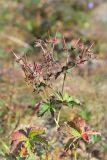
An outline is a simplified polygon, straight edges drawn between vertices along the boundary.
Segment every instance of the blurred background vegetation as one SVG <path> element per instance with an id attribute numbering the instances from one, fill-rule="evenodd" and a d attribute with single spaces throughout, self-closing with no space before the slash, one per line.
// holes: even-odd
<path id="1" fill-rule="evenodd" d="M 90 65 L 81 67 L 71 78 L 68 78 L 66 86 L 66 90 L 71 93 L 71 95 L 77 96 L 84 104 L 82 113 L 80 111 L 80 115 L 88 121 L 91 126 L 101 131 L 102 135 L 102 140 L 94 145 L 89 152 L 92 156 L 91 157 L 95 159 L 107 160 L 107 143 L 106 145 L 107 137 L 107 116 L 106 118 L 107 110 L 106 106 L 107 102 L 107 34 L 107 0 L 0 0 L 0 144 L 0 153 L 1 157 L 8 152 L 9 148 L 9 137 L 12 131 L 18 127 L 26 125 L 30 123 L 38 124 L 42 121 L 37 119 L 36 115 L 33 114 L 33 108 L 37 100 L 35 95 L 31 91 L 30 87 L 25 84 L 22 73 L 20 69 L 14 61 L 12 50 L 17 53 L 21 55 L 25 53 L 32 59 L 36 61 L 39 57 L 38 50 L 34 48 L 34 43 L 36 38 L 44 38 L 53 35 L 57 32 L 60 37 L 62 32 L 67 41 L 74 39 L 80 38 L 84 43 L 94 42 L 94 52 L 99 56 L 94 62 L 90 62 Z M 84 153 L 83 157 L 85 157 L 88 152 Z M 66 112 L 67 116 L 73 116 L 68 114 Z M 81 153 L 82 156 L 82 150 Z"/>

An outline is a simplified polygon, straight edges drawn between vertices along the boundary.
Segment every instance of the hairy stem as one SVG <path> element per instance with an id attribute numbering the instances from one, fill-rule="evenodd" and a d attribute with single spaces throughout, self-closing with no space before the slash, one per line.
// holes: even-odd
<path id="1" fill-rule="evenodd" d="M 62 86 L 62 91 L 61 89 L 62 95 L 64 91 L 64 87 L 66 78 L 66 73 L 64 73 L 63 81 Z"/>
<path id="2" fill-rule="evenodd" d="M 77 160 L 77 154 L 76 149 L 76 145 L 74 143 L 74 160 Z"/>
<path id="3" fill-rule="evenodd" d="M 59 124 L 60 116 L 61 112 L 61 108 L 58 113 L 57 120 L 58 126 Z"/>
<path id="4" fill-rule="evenodd" d="M 59 125 L 57 120 L 56 119 L 55 117 L 54 120 L 56 124 L 56 131 L 59 127 Z"/>
<path id="5" fill-rule="evenodd" d="M 75 149 L 74 152 L 74 160 L 77 160 L 77 154 Z"/>

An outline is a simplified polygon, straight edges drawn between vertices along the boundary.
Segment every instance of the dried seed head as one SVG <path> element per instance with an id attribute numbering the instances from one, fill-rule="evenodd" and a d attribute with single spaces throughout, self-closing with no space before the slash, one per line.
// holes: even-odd
<path id="1" fill-rule="evenodd" d="M 56 37 L 54 38 L 48 38 L 50 39 L 45 41 L 38 39 L 40 40 L 36 40 L 36 47 L 40 47 L 43 53 L 42 56 L 42 62 L 39 64 L 35 62 L 33 64 L 29 64 L 28 61 L 23 58 L 18 57 L 15 53 L 13 53 L 16 59 L 16 60 L 20 65 L 25 74 L 25 78 L 28 83 L 32 84 L 34 91 L 35 91 L 39 92 L 44 90 L 45 87 L 50 87 L 52 84 L 53 80 L 57 79 L 60 75 L 64 73 L 69 69 L 73 67 L 77 66 L 87 61 L 88 59 L 93 57 L 93 54 L 91 50 L 93 44 L 89 45 L 89 47 L 86 47 L 82 42 L 81 44 L 80 39 L 77 40 L 71 45 L 71 49 L 68 48 L 65 40 L 64 37 L 63 37 L 61 42 L 63 47 L 63 50 L 68 53 L 66 54 L 67 56 L 66 60 L 65 65 L 61 65 L 59 61 L 55 61 L 53 57 L 54 52 L 54 48 L 53 44 L 57 44 L 61 41 Z"/>

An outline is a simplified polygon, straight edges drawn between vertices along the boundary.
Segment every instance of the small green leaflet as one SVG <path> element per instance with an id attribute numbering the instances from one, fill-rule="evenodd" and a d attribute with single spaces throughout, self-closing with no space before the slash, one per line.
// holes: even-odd
<path id="1" fill-rule="evenodd" d="M 33 138 L 35 136 L 41 135 L 45 133 L 45 130 L 41 128 L 32 127 L 29 132 L 28 136 L 29 138 Z"/>
<path id="2" fill-rule="evenodd" d="M 40 108 L 39 115 L 39 116 L 43 116 L 45 113 L 45 112 L 49 111 L 50 107 L 50 104 L 48 103 L 43 103 Z"/>
<path id="3" fill-rule="evenodd" d="M 76 105 L 80 105 L 80 104 L 79 100 L 74 98 L 70 96 L 66 93 L 63 95 L 59 92 L 58 92 L 56 93 L 55 94 L 56 98 L 60 101 L 61 101 L 61 103 L 69 107 L 72 107 Z"/>
<path id="4" fill-rule="evenodd" d="M 39 116 L 43 116 L 45 113 L 49 111 L 53 117 L 54 115 L 55 110 L 56 112 L 55 105 L 54 104 L 48 103 L 44 103 L 40 106 L 39 115 Z"/>
<path id="5" fill-rule="evenodd" d="M 63 97 L 61 93 L 62 92 L 55 92 L 55 96 L 59 101 L 63 101 Z"/>
<path id="6" fill-rule="evenodd" d="M 71 132 L 72 136 L 76 138 L 77 136 L 78 138 L 81 137 L 81 134 L 76 130 L 77 129 L 71 128 Z"/>
<path id="7" fill-rule="evenodd" d="M 98 143 L 101 139 L 102 138 L 97 135 L 92 135 L 91 134 L 90 139 L 93 144 Z"/>
<path id="8" fill-rule="evenodd" d="M 46 112 L 50 111 L 52 116 L 54 116 L 54 112 L 61 107 L 63 107 L 63 105 L 66 105 L 68 107 L 73 107 L 77 105 L 80 105 L 80 102 L 76 99 L 74 99 L 74 98 L 70 96 L 66 93 L 63 95 L 62 96 L 61 92 L 55 92 L 54 98 L 53 101 L 49 100 L 49 102 L 44 102 L 40 107 L 38 114 L 39 116 L 43 116 Z"/>
<path id="9" fill-rule="evenodd" d="M 31 140 L 34 142 L 39 142 L 41 144 L 46 145 L 44 146 L 48 147 L 48 142 L 45 137 L 37 136 L 36 136 Z"/>

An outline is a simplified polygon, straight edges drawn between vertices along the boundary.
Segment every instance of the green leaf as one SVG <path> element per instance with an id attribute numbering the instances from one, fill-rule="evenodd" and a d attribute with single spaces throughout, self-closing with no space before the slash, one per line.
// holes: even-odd
<path id="1" fill-rule="evenodd" d="M 63 101 L 66 101 L 68 102 L 73 99 L 66 93 L 65 93 L 63 97 Z"/>
<path id="2" fill-rule="evenodd" d="M 29 154 L 31 155 L 32 153 L 32 146 L 30 142 L 30 139 L 28 139 L 25 143 L 25 147 L 26 147 Z"/>
<path id="3" fill-rule="evenodd" d="M 29 132 L 28 137 L 30 138 L 34 138 L 32 137 L 37 136 L 45 133 L 45 130 L 42 128 L 32 127 Z"/>
<path id="4" fill-rule="evenodd" d="M 81 135 L 76 129 L 72 128 L 71 129 L 71 133 L 73 136 L 74 137 L 81 137 Z"/>
<path id="5" fill-rule="evenodd" d="M 75 101 L 69 101 L 71 102 L 67 102 L 68 107 L 73 107 L 77 105 L 80 105 L 79 101 L 78 103 Z"/>
<path id="6" fill-rule="evenodd" d="M 50 108 L 50 104 L 49 103 L 45 103 L 41 105 L 39 112 L 39 116 L 43 116 Z"/>
<path id="7" fill-rule="evenodd" d="M 55 96 L 59 101 L 63 101 L 63 97 L 61 93 L 62 92 L 55 92 Z"/>
<path id="8" fill-rule="evenodd" d="M 43 144 L 47 146 L 48 146 L 48 142 L 45 137 L 37 136 L 36 136 L 32 139 L 33 143 L 35 141 L 36 142 L 40 142 L 38 143 Z"/>
<path id="9" fill-rule="evenodd" d="M 56 92 L 55 95 L 58 101 L 63 104 L 69 107 L 72 107 L 76 105 L 80 105 L 80 101 L 79 100 L 74 98 L 70 96 L 66 93 L 63 95 L 59 92 Z"/>
<path id="10" fill-rule="evenodd" d="M 65 102 L 68 107 L 72 107 L 76 105 L 80 105 L 80 103 L 78 99 L 75 99 L 67 94 L 66 92 L 63 97 L 63 101 Z"/>
<path id="11" fill-rule="evenodd" d="M 90 138 L 91 142 L 94 144 L 100 141 L 101 139 L 101 137 L 97 135 L 91 135 Z"/>
<path id="12" fill-rule="evenodd" d="M 52 117 L 54 117 L 54 113 L 56 110 L 55 109 L 51 107 L 50 110 L 50 114 L 51 112 Z"/>

